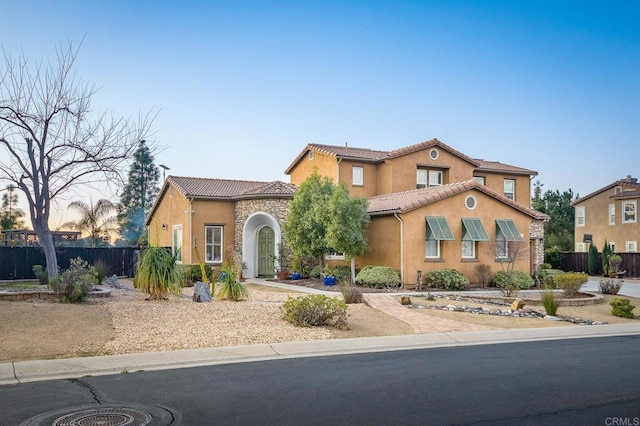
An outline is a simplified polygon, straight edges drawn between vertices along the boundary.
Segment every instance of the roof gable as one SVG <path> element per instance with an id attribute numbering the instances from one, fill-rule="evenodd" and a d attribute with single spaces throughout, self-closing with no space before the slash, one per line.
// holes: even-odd
<path id="1" fill-rule="evenodd" d="M 620 186 L 634 192 L 640 191 L 640 184 L 638 183 L 636 178 L 632 178 L 630 175 L 625 178 L 616 180 L 616 181 L 582 197 L 572 202 L 572 205 L 577 205 L 587 200 L 588 199 L 598 195 L 617 186 Z M 633 194 L 629 194 L 626 190 L 622 194 L 612 194 L 612 197 L 618 198 L 622 198 Z"/>

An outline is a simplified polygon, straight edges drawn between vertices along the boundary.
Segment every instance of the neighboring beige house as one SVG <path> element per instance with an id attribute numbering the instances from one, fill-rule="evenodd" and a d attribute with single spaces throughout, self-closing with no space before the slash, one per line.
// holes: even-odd
<path id="1" fill-rule="evenodd" d="M 417 273 L 446 267 L 458 269 L 474 282 L 474 265 L 488 263 L 495 272 L 500 266 L 495 254 L 505 256 L 509 241 L 522 241 L 523 256 L 516 264 L 517 269 L 530 273 L 543 262 L 543 223 L 549 217 L 530 208 L 531 178 L 537 175 L 535 171 L 492 161 L 471 158 L 436 139 L 392 151 L 383 151 L 352 147 L 309 144 L 295 158 L 284 173 L 290 175 L 291 183 L 246 181 L 177 177 L 168 177 L 147 219 L 150 241 L 182 251 L 182 262 L 197 263 L 192 247 L 195 240 L 205 262 L 214 266 L 222 263 L 227 247 L 231 246 L 240 252 L 246 265 L 245 277 L 273 276 L 273 255 L 277 256 L 278 244 L 287 242 L 281 231 L 296 188 L 315 170 L 337 182 L 344 182 L 352 195 L 368 198 L 371 223 L 367 232 L 371 251 L 356 259 L 357 266 L 384 265 L 398 269 L 405 285 L 415 285 Z M 340 254 L 334 254 L 331 261 L 340 261 Z"/>
<path id="2" fill-rule="evenodd" d="M 640 239 L 640 225 L 638 219 L 638 200 L 640 200 L 640 185 L 635 177 L 627 176 L 597 190 L 573 202 L 575 213 L 575 251 L 582 252 L 588 251 L 590 244 L 594 244 L 598 251 L 602 251 L 605 240 L 610 244 L 614 252 L 637 252 Z"/>

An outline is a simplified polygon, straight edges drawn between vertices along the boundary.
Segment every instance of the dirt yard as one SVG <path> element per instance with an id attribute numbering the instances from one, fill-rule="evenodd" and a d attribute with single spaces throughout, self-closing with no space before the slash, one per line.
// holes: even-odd
<path id="1" fill-rule="evenodd" d="M 413 334 L 413 328 L 404 322 L 363 304 L 348 305 L 348 319 L 351 331 L 339 331 L 332 327 L 297 328 L 283 319 L 282 304 L 288 297 L 305 295 L 273 288 L 249 284 L 250 300 L 241 302 L 215 301 L 208 303 L 194 303 L 191 299 L 192 289 L 186 288 L 182 297 L 173 296 L 167 301 L 147 301 L 145 295 L 131 289 L 113 290 L 110 298 L 96 299 L 84 304 L 67 304 L 39 301 L 0 301 L 0 333 L 3 342 L 0 348 L 0 362 L 158 351 L 279 342 L 409 334 Z M 573 325 L 569 323 L 536 319 L 498 317 L 423 309 L 418 314 L 496 328 L 522 328 Z M 632 320 L 613 317 L 608 301 L 614 297 L 607 296 L 604 304 L 570 308 L 560 308 L 557 314 L 612 323 L 640 321 L 638 315 Z M 443 300 L 428 302 L 422 298 L 412 298 L 414 303 L 462 304 L 473 305 L 472 303 Z M 635 306 L 640 306 L 640 299 L 629 298 Z"/>

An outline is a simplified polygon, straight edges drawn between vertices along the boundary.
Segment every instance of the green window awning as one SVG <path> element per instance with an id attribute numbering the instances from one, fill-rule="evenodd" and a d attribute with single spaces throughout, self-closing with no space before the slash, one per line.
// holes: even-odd
<path id="1" fill-rule="evenodd" d="M 462 218 L 463 230 L 463 240 L 480 241 L 490 241 L 489 237 L 479 218 Z"/>
<path id="2" fill-rule="evenodd" d="M 515 223 L 510 219 L 496 219 L 496 225 L 506 241 L 522 241 L 523 239 Z"/>
<path id="3" fill-rule="evenodd" d="M 451 230 L 447 223 L 446 218 L 441 216 L 435 217 L 426 217 L 427 228 L 426 237 L 427 240 L 453 240 L 455 239 Z"/>

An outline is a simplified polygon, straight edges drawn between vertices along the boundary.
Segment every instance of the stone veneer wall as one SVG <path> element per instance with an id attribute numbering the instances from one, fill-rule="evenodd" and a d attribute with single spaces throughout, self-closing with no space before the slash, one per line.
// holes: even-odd
<path id="1" fill-rule="evenodd" d="M 254 199 L 237 201 L 235 207 L 235 217 L 234 248 L 238 253 L 242 253 L 242 240 L 244 224 L 251 215 L 257 212 L 264 212 L 273 216 L 282 227 L 288 216 L 289 212 L 289 205 L 292 199 L 264 198 L 262 199 Z"/>
<path id="2" fill-rule="evenodd" d="M 540 220 L 534 220 L 530 226 L 529 235 L 530 239 L 534 240 L 532 257 L 533 259 L 533 263 L 534 271 L 531 271 L 532 273 L 538 270 L 539 266 L 544 262 L 544 222 Z"/>

